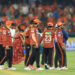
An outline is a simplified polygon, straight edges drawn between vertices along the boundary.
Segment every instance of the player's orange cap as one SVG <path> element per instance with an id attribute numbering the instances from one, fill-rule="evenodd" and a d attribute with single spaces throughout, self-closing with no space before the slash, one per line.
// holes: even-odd
<path id="1" fill-rule="evenodd" d="M 13 22 L 9 20 L 7 22 L 6 20 L 6 25 L 9 25 Z"/>
<path id="2" fill-rule="evenodd" d="M 6 20 L 6 27 L 9 28 L 10 28 L 12 21 L 8 20 L 7 22 Z"/>
<path id="3" fill-rule="evenodd" d="M 54 23 L 50 22 L 46 25 L 49 26 L 53 26 L 53 24 Z"/>
<path id="4" fill-rule="evenodd" d="M 57 21 L 57 26 L 61 26 L 62 25 L 66 23 L 58 22 Z"/>
<path id="5" fill-rule="evenodd" d="M 42 22 L 38 19 L 34 19 L 34 23 L 40 23 Z"/>

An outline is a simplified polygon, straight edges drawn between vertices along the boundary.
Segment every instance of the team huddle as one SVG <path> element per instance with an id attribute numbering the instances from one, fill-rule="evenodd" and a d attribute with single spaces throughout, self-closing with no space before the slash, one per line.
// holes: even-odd
<path id="1" fill-rule="evenodd" d="M 44 30 L 44 31 L 41 38 L 40 39 L 39 41 L 38 36 L 39 38 L 38 33 L 38 29 L 39 23 L 40 23 L 42 22 L 38 19 L 34 19 L 30 21 L 30 25 L 27 27 L 23 33 L 19 33 L 19 34 L 21 38 L 21 40 L 24 46 L 24 40 L 23 42 L 22 36 L 26 37 L 25 38 L 25 49 L 26 53 L 25 64 L 24 70 L 28 70 L 35 69 L 35 67 L 33 65 L 36 60 L 36 70 L 45 70 L 42 68 L 41 68 L 39 63 L 40 61 L 39 46 L 42 41 L 44 42 L 44 47 L 43 51 L 44 57 L 45 69 L 50 69 L 59 70 L 67 70 L 65 63 L 66 63 L 66 56 L 65 49 L 66 51 L 65 44 L 63 42 L 63 34 L 61 30 L 63 25 L 65 24 L 61 22 L 57 22 L 57 28 L 54 32 L 53 28 L 53 24 L 52 22 L 48 22 L 46 30 Z M 16 70 L 16 68 L 13 68 L 12 65 L 12 60 L 14 60 L 12 56 L 12 51 L 13 53 L 11 39 L 10 31 L 7 26 L 5 27 L 4 25 L 3 28 L 0 24 L 0 47 L 2 50 L 0 51 L 4 51 L 1 53 L 5 52 L 5 56 L 4 57 L 1 55 L 4 55 L 2 54 L 0 54 L 0 56 L 2 56 L 2 59 L 1 57 L 0 59 L 0 68 L 2 69 L 3 66 L 2 66 L 7 60 L 8 62 L 8 68 L 9 66 L 8 70 Z M 55 41 L 55 46 L 56 52 L 54 61 L 55 69 L 53 66 L 53 61 L 54 47 L 54 43 Z M 60 66 L 58 66 L 58 62 L 60 58 Z M 20 39 L 16 38 L 17 42 L 18 42 L 18 40 Z M 9 39 L 11 40 L 8 40 Z"/>

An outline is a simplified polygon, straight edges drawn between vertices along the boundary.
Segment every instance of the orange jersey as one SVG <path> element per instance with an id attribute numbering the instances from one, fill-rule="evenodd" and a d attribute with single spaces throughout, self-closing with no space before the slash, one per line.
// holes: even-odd
<path id="1" fill-rule="evenodd" d="M 59 29 L 57 29 L 55 33 L 55 42 L 60 43 L 61 46 L 63 46 L 63 35 L 61 30 Z"/>
<path id="2" fill-rule="evenodd" d="M 12 39 L 10 29 L 7 29 L 7 44 L 8 46 L 12 46 Z"/>
<path id="3" fill-rule="evenodd" d="M 29 29 L 30 31 L 30 27 L 28 27 L 25 29 L 26 35 L 26 36 L 30 36 Z M 30 39 L 29 38 L 25 38 L 25 42 L 28 44 L 30 44 Z"/>
<path id="4" fill-rule="evenodd" d="M 34 26 L 32 27 L 31 27 L 29 31 L 30 35 L 30 45 L 36 45 L 36 44 L 33 40 L 31 35 L 32 33 L 36 33 L 36 30 Z"/>
<path id="5" fill-rule="evenodd" d="M 3 44 L 2 39 L 2 34 L 3 30 L 1 26 L 0 29 L 0 44 Z"/>
<path id="6" fill-rule="evenodd" d="M 5 47 L 6 43 L 7 35 L 7 28 L 5 27 L 3 27 L 2 39 L 3 43 L 3 47 Z"/>
<path id="7" fill-rule="evenodd" d="M 5 27 L 3 27 L 2 39 L 3 43 L 3 47 L 8 46 L 12 46 L 12 41 L 11 34 L 10 30 Z"/>
<path id="8" fill-rule="evenodd" d="M 39 44 L 40 44 L 44 37 L 44 48 L 50 48 L 54 47 L 54 31 L 52 30 L 45 30 L 43 33 L 42 37 L 40 39 Z"/>
<path id="9" fill-rule="evenodd" d="M 37 43 L 38 43 L 39 39 L 38 35 L 38 31 L 37 28 L 35 28 L 36 32 L 35 30 L 35 35 Z"/>

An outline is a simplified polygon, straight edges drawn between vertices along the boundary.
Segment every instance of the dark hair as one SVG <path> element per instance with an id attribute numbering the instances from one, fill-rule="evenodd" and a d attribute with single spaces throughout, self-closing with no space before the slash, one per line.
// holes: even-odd
<path id="1" fill-rule="evenodd" d="M 30 21 L 30 24 L 33 24 L 34 20 L 34 19 Z"/>
<path id="2" fill-rule="evenodd" d="M 52 28 L 52 26 L 48 26 L 48 28 Z"/>
<path id="3" fill-rule="evenodd" d="M 13 23 L 12 22 L 11 26 L 15 26 L 17 24 Z"/>
<path id="4" fill-rule="evenodd" d="M 2 20 L 0 23 L 4 24 L 4 22 Z"/>
<path id="5" fill-rule="evenodd" d="M 39 33 L 41 33 L 41 29 L 39 27 L 38 29 Z"/>
<path id="6" fill-rule="evenodd" d="M 20 32 L 21 27 L 20 29 L 20 26 L 17 26 Z"/>
<path id="7" fill-rule="evenodd" d="M 24 32 L 24 30 L 22 29 L 20 29 L 20 33 L 21 31 Z"/>

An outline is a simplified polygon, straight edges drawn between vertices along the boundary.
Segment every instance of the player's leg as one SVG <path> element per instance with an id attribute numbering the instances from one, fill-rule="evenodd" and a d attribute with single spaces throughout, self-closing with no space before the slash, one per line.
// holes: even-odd
<path id="1" fill-rule="evenodd" d="M 44 48 L 45 60 L 45 69 L 48 69 L 47 63 L 49 51 L 49 48 Z"/>
<path id="2" fill-rule="evenodd" d="M 31 51 L 30 55 L 27 60 L 26 65 L 24 69 L 25 70 L 32 70 L 28 67 L 30 63 L 35 55 L 36 46 L 34 45 L 32 46 L 31 47 Z"/>
<path id="3" fill-rule="evenodd" d="M 39 48 L 36 48 L 36 50 L 35 57 L 37 66 L 35 67 L 39 68 L 40 67 L 39 64 L 40 53 L 39 52 Z"/>
<path id="4" fill-rule="evenodd" d="M 55 69 L 53 70 L 61 70 L 56 67 L 58 67 L 57 62 L 59 58 L 60 52 L 59 48 L 57 43 L 55 43 L 56 50 L 55 59 Z"/>
<path id="5" fill-rule="evenodd" d="M 36 70 L 45 70 L 39 66 L 40 55 L 39 52 L 39 48 L 36 48 L 35 56 L 36 64 L 36 68 L 37 66 Z"/>
<path id="6" fill-rule="evenodd" d="M 26 50 L 25 48 L 26 52 L 26 54 L 25 65 L 29 56 L 30 49 L 30 45 L 26 43 Z"/>
<path id="7" fill-rule="evenodd" d="M 42 56 L 42 60 L 40 66 L 44 66 L 44 58 L 45 60 L 44 51 L 44 47 L 43 49 Z"/>
<path id="8" fill-rule="evenodd" d="M 0 45 L 0 62 L 2 59 L 2 45 Z"/>
<path id="9" fill-rule="evenodd" d="M 50 57 L 48 57 L 50 68 L 48 69 L 54 69 L 52 65 L 53 59 L 53 48 L 49 48 L 49 52 L 48 56 Z"/>
<path id="10" fill-rule="evenodd" d="M 13 55 L 12 50 L 14 48 L 10 47 L 9 48 L 9 55 L 7 59 L 8 61 L 8 70 L 16 70 L 16 68 L 13 68 L 12 65 L 12 53 Z"/>

